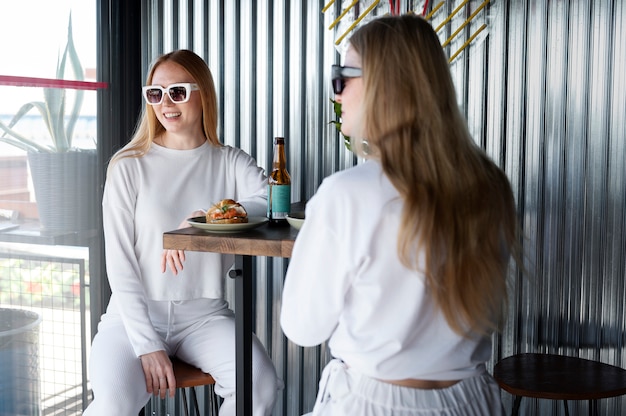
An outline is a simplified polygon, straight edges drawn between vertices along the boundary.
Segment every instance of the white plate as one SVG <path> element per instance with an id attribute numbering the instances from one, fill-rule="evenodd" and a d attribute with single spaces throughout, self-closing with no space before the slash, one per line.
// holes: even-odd
<path id="1" fill-rule="evenodd" d="M 193 227 L 201 229 L 206 231 L 218 233 L 230 233 L 243 231 L 252 229 L 262 225 L 269 220 L 265 217 L 249 217 L 247 223 L 219 224 L 206 223 L 206 217 L 194 217 L 188 219 L 187 222 Z"/>
<path id="2" fill-rule="evenodd" d="M 299 211 L 297 212 L 293 212 L 289 214 L 288 214 L 286 218 L 288 223 L 295 228 L 299 230 L 302 226 L 304 222 L 304 212 Z"/>

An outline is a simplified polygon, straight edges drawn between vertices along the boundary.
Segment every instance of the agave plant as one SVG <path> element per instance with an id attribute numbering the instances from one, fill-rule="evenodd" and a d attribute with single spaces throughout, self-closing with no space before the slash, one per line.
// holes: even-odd
<path id="1" fill-rule="evenodd" d="M 73 133 L 83 101 L 84 91 L 78 89 L 74 96 L 72 110 L 66 123 L 66 106 L 67 90 L 62 88 L 43 88 L 44 101 L 29 102 L 22 106 L 7 125 L 0 121 L 0 130 L 4 131 L 0 137 L 0 141 L 12 145 L 28 152 L 39 152 L 58 153 L 67 152 L 73 149 L 72 144 Z M 42 144 L 28 138 L 14 129 L 19 120 L 34 107 L 39 111 L 50 135 L 51 145 Z M 69 19 L 67 43 L 64 50 L 57 63 L 56 78 L 63 79 L 66 71 L 66 65 L 69 65 L 76 79 L 80 81 L 84 79 L 83 70 L 74 45 L 72 33 L 72 21 L 70 13 Z"/>

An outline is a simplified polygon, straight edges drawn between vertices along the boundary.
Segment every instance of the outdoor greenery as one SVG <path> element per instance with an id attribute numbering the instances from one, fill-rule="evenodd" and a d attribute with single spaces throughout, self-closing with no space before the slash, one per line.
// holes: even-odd
<path id="1" fill-rule="evenodd" d="M 7 125 L 0 121 L 0 130 L 5 130 L 0 137 L 0 142 L 4 142 L 29 152 L 42 152 L 57 153 L 75 150 L 72 145 L 73 133 L 83 102 L 84 90 L 75 90 L 71 111 L 66 119 L 67 90 L 62 88 L 43 88 L 44 101 L 29 102 L 22 106 Z M 51 143 L 48 145 L 42 144 L 25 136 L 14 129 L 19 120 L 34 108 L 39 111 L 50 135 Z M 84 80 L 83 70 L 74 45 L 72 31 L 71 13 L 69 19 L 67 43 L 57 63 L 56 78 L 63 79 L 66 73 L 66 68 L 71 70 L 76 80 Z"/>
<path id="2" fill-rule="evenodd" d="M 80 281 L 78 265 L 73 262 L 62 262 L 46 260 L 40 260 L 21 258 L 0 258 L 0 304 L 9 305 L 21 305 L 45 307 L 72 307 L 80 305 Z"/>

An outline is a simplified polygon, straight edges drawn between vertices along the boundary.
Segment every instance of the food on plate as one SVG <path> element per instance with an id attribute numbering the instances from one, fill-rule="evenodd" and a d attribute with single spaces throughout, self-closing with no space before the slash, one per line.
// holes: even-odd
<path id="1" fill-rule="evenodd" d="M 206 222 L 214 224 L 223 224 L 244 223 L 248 223 L 248 217 L 245 208 L 233 199 L 224 199 L 210 207 L 206 214 Z"/>

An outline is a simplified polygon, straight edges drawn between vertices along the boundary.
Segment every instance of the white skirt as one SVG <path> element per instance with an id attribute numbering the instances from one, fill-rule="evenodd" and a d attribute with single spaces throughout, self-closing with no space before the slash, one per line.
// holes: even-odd
<path id="1" fill-rule="evenodd" d="M 308 415 L 319 416 L 337 416 L 348 415 L 371 416 L 407 416 L 411 415 L 428 416 L 494 416 L 505 415 L 501 401 L 499 388 L 492 376 L 485 371 L 484 374 L 462 380 L 451 387 L 440 389 L 418 389 L 389 384 L 363 375 L 350 368 L 346 368 L 342 361 L 335 359 L 326 366 L 322 374 L 314 410 Z"/>

